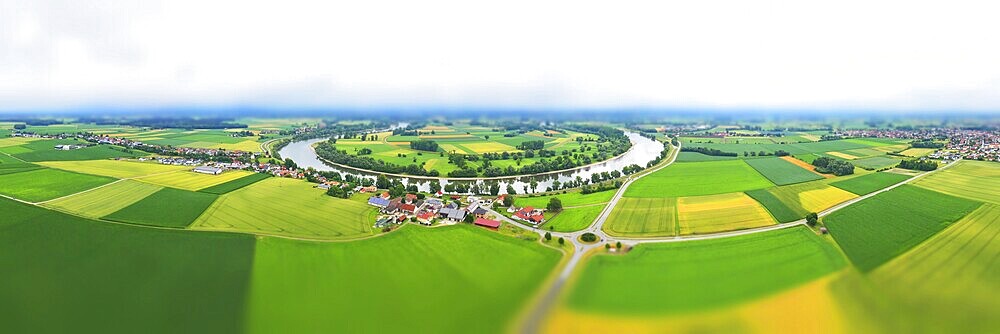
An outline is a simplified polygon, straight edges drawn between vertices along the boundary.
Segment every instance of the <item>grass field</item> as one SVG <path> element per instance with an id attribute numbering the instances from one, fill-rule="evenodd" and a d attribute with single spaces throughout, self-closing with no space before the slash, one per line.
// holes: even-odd
<path id="1" fill-rule="evenodd" d="M 777 222 L 782 223 L 790 222 L 804 218 L 799 209 L 793 209 L 791 205 L 785 203 L 771 192 L 766 189 L 755 189 L 757 190 L 746 191 L 745 193 L 763 206 Z"/>
<path id="2" fill-rule="evenodd" d="M 679 227 L 679 234 L 683 235 L 692 234 L 704 234 L 743 229 L 771 225 L 775 223 L 764 207 L 744 193 L 725 194 L 678 198 L 677 208 Z"/>
<path id="3" fill-rule="evenodd" d="M 802 216 L 810 212 L 820 212 L 842 202 L 858 197 L 854 194 L 821 182 L 812 182 L 766 189 L 794 209 L 799 209 Z"/>
<path id="4" fill-rule="evenodd" d="M 603 203 L 607 203 L 615 195 L 616 189 L 610 190 L 587 194 L 582 194 L 578 191 L 571 191 L 565 194 L 555 194 L 539 196 L 520 196 L 515 199 L 514 203 L 518 206 L 531 206 L 544 209 L 552 197 L 559 198 L 564 208 L 568 207 L 590 205 Z"/>
<path id="5" fill-rule="evenodd" d="M 676 163 L 645 176 L 631 184 L 623 196 L 628 197 L 671 197 L 694 196 L 736 192 L 769 187 L 774 185 L 742 160 L 732 160 L 730 161 L 717 161 Z"/>
<path id="6" fill-rule="evenodd" d="M 913 184 L 943 193 L 996 204 L 1000 204 L 1000 164 L 991 162 L 971 161 L 960 161 L 958 165 L 952 166 L 916 181 Z"/>
<path id="7" fill-rule="evenodd" d="M 245 300 L 249 286 L 255 240 L 250 236 L 230 234 L 161 230 L 97 222 L 0 198 L 0 231 L 0 261 L 5 269 L 0 278 L 0 300 L 4 301 L 0 318 L 7 333 L 194 333 L 198 332 L 229 333 L 242 332 L 245 324 Z"/>
<path id="8" fill-rule="evenodd" d="M 738 157 L 726 156 L 713 156 L 700 153 L 696 152 L 679 152 L 676 161 L 679 162 L 690 162 L 709 161 L 730 160 L 734 160 L 739 159 Z"/>
<path id="9" fill-rule="evenodd" d="M 909 148 L 899 153 L 906 156 L 915 157 L 921 157 L 931 153 L 937 149 L 931 148 Z"/>
<path id="10" fill-rule="evenodd" d="M 189 226 L 207 208 L 216 200 L 217 196 L 212 194 L 188 191 L 171 188 L 164 188 L 134 203 L 103 218 L 110 220 L 135 224 L 166 227 L 183 228 Z"/>
<path id="11" fill-rule="evenodd" d="M 996 317 L 996 310 L 1000 309 L 1000 267 L 997 262 L 1000 257 L 1000 247 L 995 247 L 1000 239 L 1000 206 L 986 204 L 931 239 L 874 271 L 870 275 L 871 279 L 880 286 L 880 291 L 893 297 L 895 307 L 904 308 L 921 318 L 934 319 L 927 330 L 931 332 L 945 332 L 956 330 L 963 332 L 988 332 L 993 329 L 991 324 Z"/>
<path id="12" fill-rule="evenodd" d="M 742 152 L 760 152 L 758 151 L 773 152 L 779 150 L 783 150 L 795 155 L 836 151 L 842 151 L 868 148 L 878 145 L 888 145 L 873 142 L 845 140 L 839 140 L 785 144 L 746 144 L 724 143 L 695 143 L 689 142 L 687 138 L 683 138 L 686 147 L 704 147 L 718 149 L 724 152 L 730 152 L 742 155 Z M 704 138 L 697 138 L 690 141 L 698 141 Z"/>
<path id="13" fill-rule="evenodd" d="M 903 181 L 912 176 L 894 173 L 878 172 L 856 177 L 849 179 L 830 183 L 830 185 L 853 193 L 859 195 L 865 195 Z"/>
<path id="14" fill-rule="evenodd" d="M 982 203 L 947 195 L 909 185 L 904 185 L 874 196 L 837 211 L 823 218 L 825 224 L 846 254 L 860 270 L 867 272 L 890 260 L 930 237 L 978 207 Z"/>
<path id="15" fill-rule="evenodd" d="M 431 229 L 410 225 L 381 237 L 349 243 L 316 243 L 265 237 L 257 245 L 247 322 L 249 333 L 296 332 L 301 333 L 345 332 L 374 333 L 501 333 L 543 283 L 560 258 L 560 252 L 534 242 L 518 240 L 491 231 L 463 225 Z"/>
<path id="16" fill-rule="evenodd" d="M 549 230 L 559 232 L 573 232 L 581 230 L 590 225 L 600 214 L 605 205 L 592 205 L 588 206 L 565 209 L 557 214 L 546 222 L 541 228 L 545 230 Z"/>
<path id="17" fill-rule="evenodd" d="M 236 179 L 199 190 L 201 192 L 217 194 L 221 195 L 244 187 L 257 182 L 271 177 L 271 174 L 256 173 Z"/>
<path id="18" fill-rule="evenodd" d="M 620 236 L 650 237 L 655 236 L 674 236 L 678 234 L 677 219 L 677 198 L 636 198 L 622 197 L 608 217 L 603 227 L 604 231 L 611 235 Z"/>
<path id="19" fill-rule="evenodd" d="M 49 200 L 97 187 L 115 181 L 112 178 L 82 174 L 53 169 L 43 168 L 7 174 L 0 174 L 0 194 L 31 202 L 37 202 Z"/>
<path id="20" fill-rule="evenodd" d="M 211 175 L 194 172 L 186 169 L 168 173 L 157 174 L 139 178 L 137 180 L 162 186 L 194 191 L 222 184 L 228 182 L 253 174 L 253 172 L 238 170 L 230 170 L 217 175 Z"/>
<path id="21" fill-rule="evenodd" d="M 119 178 L 132 178 L 145 176 L 155 174 L 190 169 L 190 167 L 182 166 L 166 165 L 153 162 L 145 162 L 118 160 L 83 160 L 79 161 L 64 161 L 42 162 L 38 164 L 64 170 L 87 174 L 98 175 Z"/>
<path id="22" fill-rule="evenodd" d="M 284 178 L 270 178 L 222 196 L 191 227 L 195 229 L 234 231 L 329 239 L 357 238 L 372 235 L 372 227 L 375 222 L 376 208 L 361 201 L 334 198 L 326 195 L 324 191 L 313 188 L 313 184 L 300 180 Z"/>
<path id="23" fill-rule="evenodd" d="M 44 206 L 90 218 L 98 218 L 108 215 L 124 208 L 162 189 L 161 187 L 141 182 L 129 180 L 123 180 L 100 188 L 45 203 Z"/>
<path id="24" fill-rule="evenodd" d="M 639 315 L 680 313 L 721 307 L 761 297 L 802 284 L 844 266 L 843 258 L 834 247 L 803 226 L 728 238 L 640 245 L 625 255 L 598 255 L 585 263 L 578 280 L 571 288 L 567 299 L 568 306 L 573 309 L 618 314 Z"/>
<path id="25" fill-rule="evenodd" d="M 868 170 L 877 170 L 885 168 L 892 167 L 898 164 L 902 159 L 884 155 L 882 156 L 876 156 L 858 159 L 850 162 L 854 165 Z"/>
<path id="26" fill-rule="evenodd" d="M 62 144 L 91 145 L 86 141 L 74 139 L 44 139 L 38 140 L 28 141 L 20 145 L 0 148 L 0 151 L 10 154 L 22 160 L 30 162 L 53 161 L 90 160 L 124 157 L 137 157 L 149 155 L 140 151 L 133 151 L 125 152 L 125 148 L 108 145 L 98 145 L 70 150 L 56 150 L 53 146 Z"/>
<path id="27" fill-rule="evenodd" d="M 773 183 L 777 185 L 785 185 L 821 179 L 824 177 L 809 170 L 803 168 L 784 159 L 775 157 L 776 158 L 770 158 L 750 159 L 745 162 L 759 172 Z"/>

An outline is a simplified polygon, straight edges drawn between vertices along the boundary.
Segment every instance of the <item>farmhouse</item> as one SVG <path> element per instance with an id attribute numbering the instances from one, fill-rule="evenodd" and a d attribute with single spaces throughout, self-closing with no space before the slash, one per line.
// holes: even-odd
<path id="1" fill-rule="evenodd" d="M 386 208 L 389 204 L 389 200 L 377 196 L 369 197 L 368 204 L 371 205 L 381 208 Z"/>
<path id="2" fill-rule="evenodd" d="M 418 213 L 416 216 L 419 222 L 424 225 L 430 225 L 432 220 L 435 215 L 435 213 L 434 212 L 424 211 L 425 212 Z"/>
<path id="3" fill-rule="evenodd" d="M 441 217 L 454 221 L 460 221 L 464 219 L 467 214 L 467 211 L 456 207 L 450 206 L 441 209 L 438 213 Z"/>
<path id="4" fill-rule="evenodd" d="M 406 213 L 411 213 L 412 215 L 416 209 L 415 205 L 411 204 L 401 204 L 399 207 L 401 208 L 399 209 Z"/>
<path id="5" fill-rule="evenodd" d="M 217 175 L 222 173 L 223 169 L 222 168 L 207 166 L 198 166 L 193 169 L 194 172 L 213 175 Z"/>
<path id="6" fill-rule="evenodd" d="M 514 213 L 513 218 L 517 219 L 536 225 L 541 223 L 544 221 L 544 217 L 540 210 L 536 210 L 530 206 L 526 206 Z"/>
<path id="7" fill-rule="evenodd" d="M 477 218 L 474 223 L 476 225 L 485 227 L 493 229 L 497 229 L 502 224 L 498 221 L 484 218 Z"/>
<path id="8" fill-rule="evenodd" d="M 373 227 L 376 228 L 380 228 L 378 229 L 385 228 L 391 226 L 394 222 L 395 221 L 394 217 L 390 216 L 386 216 L 378 219 Z"/>
<path id="9" fill-rule="evenodd" d="M 405 195 L 405 202 L 408 203 L 412 203 L 418 199 L 417 195 L 409 193 Z"/>

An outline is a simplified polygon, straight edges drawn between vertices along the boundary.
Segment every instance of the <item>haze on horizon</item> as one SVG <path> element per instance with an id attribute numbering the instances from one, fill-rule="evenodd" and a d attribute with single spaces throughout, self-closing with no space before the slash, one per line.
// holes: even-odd
<path id="1" fill-rule="evenodd" d="M 174 106 L 288 108 L 476 107 L 481 108 L 717 108 L 996 112 L 1000 105 L 1000 49 L 993 35 L 1000 30 L 996 5 L 982 2 L 870 1 L 703 1 L 667 4 L 660 1 L 617 2 L 595 1 L 508 1 L 487 5 L 462 1 L 265 2 L 261 1 L 50 1 L 0 0 L 0 111 L 62 110 L 98 107 L 152 109 Z"/>

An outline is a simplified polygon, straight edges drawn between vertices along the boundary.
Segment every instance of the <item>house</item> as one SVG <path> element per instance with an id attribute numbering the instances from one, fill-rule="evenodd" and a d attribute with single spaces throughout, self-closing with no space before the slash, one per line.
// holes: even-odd
<path id="1" fill-rule="evenodd" d="M 541 223 L 544 221 L 544 217 L 542 213 L 530 206 L 526 206 L 514 213 L 513 218 L 517 219 L 536 225 Z"/>
<path id="2" fill-rule="evenodd" d="M 402 204 L 399 206 L 402 211 L 407 213 L 411 213 L 411 214 L 415 212 L 416 208 L 413 204 Z"/>
<path id="3" fill-rule="evenodd" d="M 386 217 L 379 218 L 376 222 L 373 228 L 379 228 L 377 229 L 386 228 L 392 225 L 395 220 L 394 217 L 390 216 L 384 216 Z"/>
<path id="4" fill-rule="evenodd" d="M 194 172 L 213 175 L 217 175 L 222 173 L 223 169 L 217 167 L 205 166 L 198 166 L 193 169 Z"/>
<path id="5" fill-rule="evenodd" d="M 501 223 L 500 221 L 493 220 L 480 217 L 475 220 L 474 224 L 479 226 L 488 227 L 486 228 L 496 229 L 500 227 Z"/>
<path id="6" fill-rule="evenodd" d="M 436 213 L 425 211 L 417 214 L 417 218 L 420 223 L 426 225 L 430 225 L 431 221 Z"/>
<path id="7" fill-rule="evenodd" d="M 369 186 L 365 187 L 361 187 L 357 190 L 363 193 L 373 193 L 377 191 L 377 188 L 374 186 Z"/>
<path id="8" fill-rule="evenodd" d="M 401 203 L 400 199 L 396 198 L 398 199 L 389 200 L 388 205 L 381 210 L 383 213 L 388 214 L 394 214 L 398 212 L 402 203 Z"/>
<path id="9" fill-rule="evenodd" d="M 373 196 L 369 198 L 368 203 L 370 205 L 372 205 L 380 208 L 384 208 L 388 206 L 389 204 L 389 200 L 377 196 Z"/>
<path id="10" fill-rule="evenodd" d="M 418 199 L 416 198 L 418 198 L 416 194 L 412 194 L 408 193 L 409 194 L 405 194 L 404 200 L 408 203 L 412 203 Z"/>
<path id="11" fill-rule="evenodd" d="M 441 209 L 438 213 L 440 217 L 455 221 L 461 221 L 464 219 L 468 212 L 462 209 L 449 207 L 446 207 Z"/>
<path id="12" fill-rule="evenodd" d="M 320 189 L 327 190 L 331 188 L 330 184 L 322 183 L 320 185 L 319 183 L 316 187 Z"/>
<path id="13" fill-rule="evenodd" d="M 475 216 L 480 218 L 484 218 L 488 212 L 487 210 L 481 207 L 476 207 L 472 212 Z"/>
<path id="14" fill-rule="evenodd" d="M 383 192 L 381 195 L 382 198 L 389 199 L 391 196 L 389 192 Z"/>

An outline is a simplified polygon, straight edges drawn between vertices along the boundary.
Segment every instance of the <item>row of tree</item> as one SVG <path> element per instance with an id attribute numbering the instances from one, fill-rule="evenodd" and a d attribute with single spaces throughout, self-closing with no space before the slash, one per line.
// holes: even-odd
<path id="1" fill-rule="evenodd" d="M 817 172 L 828 174 L 833 174 L 838 176 L 854 174 L 854 165 L 849 162 L 842 160 L 826 157 L 820 157 L 815 159 L 812 163 L 816 168 Z"/>
<path id="2" fill-rule="evenodd" d="M 938 165 L 937 163 L 931 160 L 915 159 L 908 160 L 904 160 L 899 163 L 898 167 L 907 169 L 925 171 L 931 171 L 937 169 Z"/>

